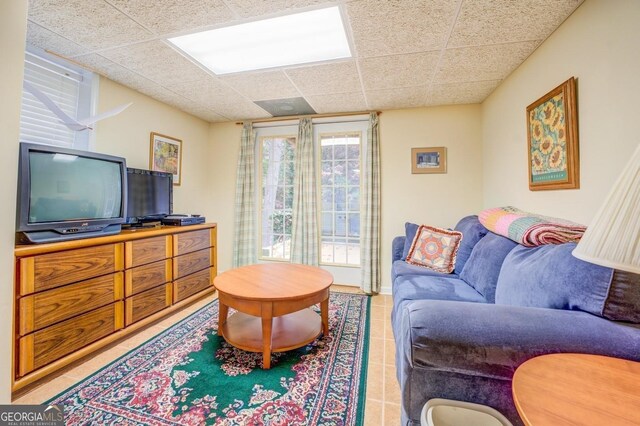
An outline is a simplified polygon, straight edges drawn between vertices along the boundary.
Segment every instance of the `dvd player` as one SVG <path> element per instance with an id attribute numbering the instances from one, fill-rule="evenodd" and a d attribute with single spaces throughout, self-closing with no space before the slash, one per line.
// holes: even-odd
<path id="1" fill-rule="evenodd" d="M 205 223 L 205 218 L 200 216 L 195 217 L 193 216 L 183 216 L 171 215 L 162 219 L 161 222 L 163 225 L 180 226 L 192 225 Z"/>

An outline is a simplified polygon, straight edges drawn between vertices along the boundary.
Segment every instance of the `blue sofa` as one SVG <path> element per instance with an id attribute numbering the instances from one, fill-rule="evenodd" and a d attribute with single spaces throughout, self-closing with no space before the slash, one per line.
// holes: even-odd
<path id="1" fill-rule="evenodd" d="M 569 352 L 600 354 L 640 361 L 640 275 L 616 271 L 579 260 L 571 255 L 575 243 L 528 248 L 489 231 L 481 225 L 476 216 L 462 218 L 455 228 L 463 234 L 453 274 L 443 274 L 404 262 L 418 225 L 407 223 L 407 235 L 394 238 L 392 271 L 393 293 L 392 325 L 396 345 L 396 365 L 402 400 L 402 425 L 419 424 L 420 412 L 426 401 L 432 398 L 445 398 L 489 405 L 503 413 L 516 425 L 522 424 L 512 399 L 511 382 L 516 368 L 526 360 L 546 353 Z"/>

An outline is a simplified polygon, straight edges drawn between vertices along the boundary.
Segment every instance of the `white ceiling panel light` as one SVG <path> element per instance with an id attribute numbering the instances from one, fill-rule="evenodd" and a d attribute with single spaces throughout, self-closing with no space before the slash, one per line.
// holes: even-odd
<path id="1" fill-rule="evenodd" d="M 327 8 L 262 20 L 171 38 L 167 40 L 218 75 L 337 59 L 352 57 L 339 7 Z"/>

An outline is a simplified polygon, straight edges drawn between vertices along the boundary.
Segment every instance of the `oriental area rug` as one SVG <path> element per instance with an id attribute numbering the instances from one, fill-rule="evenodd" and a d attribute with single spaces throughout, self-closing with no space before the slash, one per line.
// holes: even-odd
<path id="1" fill-rule="evenodd" d="M 135 425 L 359 425 L 363 422 L 369 335 L 369 298 L 363 295 L 331 292 L 329 306 L 330 333 L 297 350 L 272 354 L 271 370 L 261 369 L 262 354 L 243 351 L 229 345 L 217 334 L 218 300 L 214 301 L 47 402 L 64 405 L 66 425 L 106 424 Z"/>

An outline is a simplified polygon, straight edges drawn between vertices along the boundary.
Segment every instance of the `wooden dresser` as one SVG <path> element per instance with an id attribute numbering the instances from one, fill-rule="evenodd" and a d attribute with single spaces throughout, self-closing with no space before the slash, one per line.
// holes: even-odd
<path id="1" fill-rule="evenodd" d="M 124 336 L 213 291 L 213 281 L 217 273 L 216 224 L 204 224 L 182 227 L 161 227 L 146 229 L 125 230 L 117 235 L 47 244 L 17 246 L 15 252 L 16 263 L 14 317 L 14 370 L 12 390 L 17 390 Z"/>

